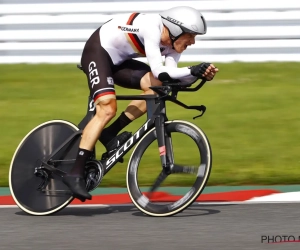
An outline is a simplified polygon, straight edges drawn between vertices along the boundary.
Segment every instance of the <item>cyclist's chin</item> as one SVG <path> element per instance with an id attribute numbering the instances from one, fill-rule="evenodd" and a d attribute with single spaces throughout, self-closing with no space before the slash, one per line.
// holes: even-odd
<path id="1" fill-rule="evenodd" d="M 178 47 L 176 48 L 175 46 L 175 50 L 177 53 L 181 53 L 186 50 L 187 47 L 183 46 Z"/>

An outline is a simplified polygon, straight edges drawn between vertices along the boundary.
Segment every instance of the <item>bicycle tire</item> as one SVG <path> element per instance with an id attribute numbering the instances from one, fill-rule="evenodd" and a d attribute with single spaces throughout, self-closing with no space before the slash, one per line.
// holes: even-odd
<path id="1" fill-rule="evenodd" d="M 134 205 L 142 212 L 150 216 L 159 217 L 163 217 L 172 216 L 181 212 L 190 206 L 200 195 L 204 189 L 209 178 L 212 167 L 212 150 L 208 139 L 204 132 L 198 127 L 190 122 L 179 120 L 165 122 L 165 128 L 167 133 L 177 132 L 185 134 L 193 139 L 203 155 L 200 163 L 196 180 L 193 186 L 187 194 L 177 201 L 172 203 L 169 205 L 158 205 L 149 201 L 149 200 L 141 191 L 137 183 L 137 175 L 139 164 L 144 153 L 152 142 L 156 140 L 155 128 L 153 128 L 142 138 L 134 149 L 129 160 L 126 176 L 127 188 L 130 197 Z"/>
<path id="2" fill-rule="evenodd" d="M 34 170 L 37 165 L 38 161 L 46 158 L 65 140 L 75 132 L 79 130 L 74 124 L 64 120 L 50 120 L 39 125 L 32 129 L 22 140 L 19 144 L 12 158 L 9 173 L 9 188 L 14 201 L 20 209 L 29 214 L 34 215 L 49 215 L 58 212 L 72 202 L 73 198 L 72 194 L 69 192 L 53 195 L 50 190 L 46 190 L 44 193 L 37 190 L 37 186 L 41 183 L 41 179 L 34 175 Z M 59 179 L 53 178 L 48 186 L 53 187 L 58 190 L 62 189 L 68 191 L 67 187 Z M 69 157 L 75 158 L 77 149 L 79 147 L 72 146 L 65 153 L 64 157 L 69 159 Z M 58 166 L 61 170 L 68 171 L 72 164 L 63 163 Z M 78 141 L 73 143 L 80 143 Z"/>

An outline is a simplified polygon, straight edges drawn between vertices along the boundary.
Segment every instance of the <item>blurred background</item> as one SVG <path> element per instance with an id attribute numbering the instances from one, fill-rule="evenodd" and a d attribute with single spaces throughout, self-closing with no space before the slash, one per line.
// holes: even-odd
<path id="1" fill-rule="evenodd" d="M 119 0 L 115 1 L 57 0 L 0 0 L 1 6 L 0 12 L 1 18 L 1 63 L 78 63 L 84 43 L 93 31 L 116 14 L 133 12 L 155 13 L 179 5 L 185 5 L 193 7 L 201 11 L 205 16 L 208 22 L 208 33 L 204 36 L 198 36 L 198 41 L 193 48 L 186 51 L 182 57 L 182 61 L 189 62 L 203 60 L 218 62 L 242 61 L 247 62 L 270 61 L 298 61 L 300 53 L 299 44 L 300 26 L 299 12 L 300 4 L 296 1 L 289 0 L 276 3 L 270 0 L 254 1 L 213 0 L 199 1 L 160 1 L 156 0 L 148 1 L 129 1 Z"/>
<path id="2" fill-rule="evenodd" d="M 0 186 L 7 186 L 9 166 L 14 152 L 22 139 L 30 130 L 42 122 L 53 119 L 65 119 L 77 125 L 86 113 L 88 92 L 85 75 L 77 68 L 85 42 L 95 29 L 115 15 L 129 12 L 156 13 L 175 6 L 184 5 L 193 7 L 201 11 L 208 23 L 208 31 L 206 35 L 197 37 L 196 44 L 183 53 L 179 67 L 206 61 L 214 63 L 220 70 L 216 78 L 204 86 L 199 92 L 190 94 L 179 93 L 179 99 L 189 105 L 206 105 L 207 110 L 204 116 L 196 120 L 191 119 L 198 114 L 168 103 L 169 119 L 184 119 L 194 123 L 204 130 L 211 143 L 213 152 L 213 167 L 209 185 L 231 185 L 296 184 L 300 183 L 300 134 L 299 130 L 300 126 L 300 2 L 292 0 L 278 1 L 265 0 L 253 1 L 219 0 L 176 1 L 172 0 L 133 1 L 37 0 L 0 0 L 0 136 Z M 130 154 L 126 154 L 124 164 L 118 164 L 103 181 L 103 186 L 125 186 L 125 172 Z M 142 182 L 147 185 L 153 162 L 153 158 L 158 156 L 155 147 L 144 163 L 149 172 L 142 176 Z M 146 119 L 143 117 L 128 126 L 125 130 L 136 131 Z M 122 89 L 116 86 L 117 94 L 138 94 L 139 91 Z M 118 104 L 118 114 L 124 110 L 128 103 L 121 100 Z M 187 153 L 181 156 L 194 157 L 186 146 Z M 102 145 L 98 144 L 97 151 L 100 155 L 103 151 Z M 185 185 L 179 180 L 174 180 L 173 185 Z M 148 62 L 143 57 L 137 60 Z"/>

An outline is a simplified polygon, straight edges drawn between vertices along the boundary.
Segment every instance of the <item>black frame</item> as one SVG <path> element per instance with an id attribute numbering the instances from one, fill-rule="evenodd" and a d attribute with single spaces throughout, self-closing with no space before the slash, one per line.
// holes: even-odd
<path id="1" fill-rule="evenodd" d="M 194 88 L 189 88 L 192 83 L 184 84 L 168 80 L 163 81 L 162 86 L 149 87 L 158 94 L 148 95 L 116 95 L 117 100 L 145 100 L 147 107 L 147 120 L 124 144 L 119 147 L 117 151 L 110 155 L 108 159 L 104 160 L 100 160 L 104 168 L 104 175 L 108 173 L 116 164 L 120 158 L 126 154 L 129 150 L 139 142 L 144 135 L 154 127 L 156 128 L 158 145 L 159 148 L 165 146 L 165 139 L 164 132 L 165 134 L 164 123 L 169 120 L 166 115 L 166 101 L 170 101 L 184 108 L 197 110 L 203 113 L 193 118 L 194 119 L 203 115 L 206 110 L 205 105 L 195 106 L 189 106 L 177 100 L 177 95 L 179 91 L 198 91 L 203 85 L 207 81 L 203 80 Z M 66 174 L 66 173 L 52 166 L 51 161 L 53 164 L 52 158 L 73 140 L 77 139 L 82 133 L 84 128 L 95 114 L 95 108 L 93 100 L 89 96 L 88 101 L 88 106 L 87 113 L 78 125 L 79 130 L 75 132 L 58 148 L 46 159 L 42 163 L 43 168 L 47 169 L 62 176 Z M 161 159 L 162 167 L 168 171 L 167 157 L 165 153 L 160 156 Z M 93 158 L 96 159 L 95 148 Z M 59 163 L 59 160 L 55 161 Z M 68 161 L 67 159 L 62 161 Z"/>

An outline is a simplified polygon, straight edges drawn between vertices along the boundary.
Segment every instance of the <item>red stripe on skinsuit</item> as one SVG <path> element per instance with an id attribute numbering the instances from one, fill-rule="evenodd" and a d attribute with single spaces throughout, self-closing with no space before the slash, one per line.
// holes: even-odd
<path id="1" fill-rule="evenodd" d="M 137 13 L 132 13 L 129 18 L 126 24 L 129 25 L 131 25 L 133 20 L 137 15 Z"/>
<path id="2" fill-rule="evenodd" d="M 99 98 L 106 95 L 113 95 L 111 94 L 115 95 L 115 92 L 104 92 L 106 93 L 99 94 L 94 98 L 94 102 Z"/>
<path id="3" fill-rule="evenodd" d="M 145 55 L 145 51 L 144 50 L 139 44 L 137 40 L 138 39 L 137 35 L 135 38 L 134 34 L 128 33 L 128 35 L 132 42 L 135 46 L 138 51 L 142 54 Z M 131 25 L 133 21 L 138 14 L 139 13 L 133 13 L 129 18 L 126 24 L 129 25 Z"/>
<path id="4" fill-rule="evenodd" d="M 128 33 L 128 35 L 131 40 L 137 49 L 141 54 L 145 55 L 145 51 L 141 48 L 133 34 Z"/>

